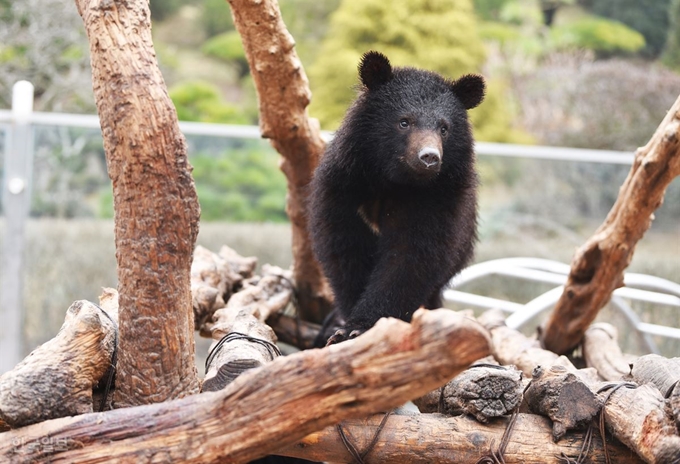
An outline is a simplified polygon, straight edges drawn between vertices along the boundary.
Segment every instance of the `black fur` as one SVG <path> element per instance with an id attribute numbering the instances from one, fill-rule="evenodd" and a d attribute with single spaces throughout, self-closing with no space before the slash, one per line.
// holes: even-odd
<path id="1" fill-rule="evenodd" d="M 484 95 L 484 81 L 480 76 L 468 75 L 457 81 L 450 81 L 433 72 L 409 68 L 392 68 L 386 56 L 370 51 L 362 59 L 359 70 L 363 88 L 326 151 L 315 173 L 311 186 L 309 221 L 314 251 L 334 291 L 337 314 L 330 316 L 318 343 L 326 343 L 332 320 L 345 319 L 346 327 L 331 338 L 333 343 L 367 330 L 381 317 L 388 316 L 409 320 L 416 309 L 422 305 L 432 309 L 441 305 L 440 293 L 443 286 L 471 260 L 476 234 L 477 209 L 476 192 L 478 181 L 474 166 L 473 140 L 466 110 L 480 103 Z M 442 162 L 432 166 L 423 164 L 420 150 L 425 146 L 439 148 Z"/>

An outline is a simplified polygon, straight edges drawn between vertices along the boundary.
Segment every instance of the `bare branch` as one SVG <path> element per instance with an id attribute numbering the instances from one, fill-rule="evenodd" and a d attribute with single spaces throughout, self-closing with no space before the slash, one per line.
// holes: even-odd
<path id="1" fill-rule="evenodd" d="M 593 321 L 600 309 L 606 305 L 615 289 L 623 285 L 623 273 L 631 261 L 636 245 L 650 226 L 654 212 L 662 203 L 666 188 L 674 178 L 680 175 L 680 96 L 674 104 L 646 146 L 637 150 L 634 163 L 615 203 L 604 222 L 587 242 L 578 249 L 572 261 L 570 274 L 561 297 L 542 331 L 541 341 L 546 348 L 558 354 L 567 354 L 582 341 L 584 333 Z"/>

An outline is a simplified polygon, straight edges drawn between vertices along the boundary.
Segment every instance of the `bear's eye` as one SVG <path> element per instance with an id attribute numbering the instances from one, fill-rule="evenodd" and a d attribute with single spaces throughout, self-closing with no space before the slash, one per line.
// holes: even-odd
<path id="1" fill-rule="evenodd" d="M 440 129 L 440 132 L 442 137 L 446 137 L 448 134 L 448 127 L 444 126 L 443 125 Z"/>
<path id="2" fill-rule="evenodd" d="M 407 120 L 409 119 L 404 118 L 399 121 L 399 127 L 403 129 L 406 129 L 410 127 L 410 122 Z"/>

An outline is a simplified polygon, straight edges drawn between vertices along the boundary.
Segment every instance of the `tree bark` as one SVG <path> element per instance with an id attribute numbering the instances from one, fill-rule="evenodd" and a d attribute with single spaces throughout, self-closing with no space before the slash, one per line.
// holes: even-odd
<path id="1" fill-rule="evenodd" d="M 277 340 L 274 332 L 265 322 L 269 315 L 283 310 L 290 301 L 292 293 L 289 273 L 275 266 L 264 265 L 261 277 L 255 277 L 246 281 L 243 288 L 231 296 L 226 306 L 215 312 L 212 327 L 213 344 L 211 348 L 213 355 L 209 357 L 210 361 L 202 387 L 202 391 L 216 391 L 222 389 L 245 371 L 262 365 L 274 360 L 280 353 L 274 344 Z M 221 339 L 227 336 L 231 337 L 227 343 Z"/>
<path id="2" fill-rule="evenodd" d="M 190 267 L 198 228 L 199 206 L 187 156 L 186 142 L 178 126 L 177 116 L 156 61 L 152 43 L 148 2 L 143 0 L 116 2 L 93 0 L 75 0 L 90 42 L 94 94 L 100 118 L 109 174 L 112 181 L 115 216 L 115 238 L 120 300 L 120 339 L 116 384 L 115 407 L 160 402 L 198 392 L 198 380 L 194 357 L 193 313 L 190 286 Z"/>
<path id="3" fill-rule="evenodd" d="M 225 302 L 229 300 L 233 293 L 239 289 L 244 280 L 253 277 L 257 263 L 257 257 L 242 257 L 235 251 L 227 246 L 223 246 L 218 254 L 198 245 L 194 251 L 194 256 L 191 267 L 191 288 L 194 316 L 195 329 L 199 331 L 201 335 L 210 338 L 212 333 L 212 319 L 215 311 L 225 306 Z"/>
<path id="4" fill-rule="evenodd" d="M 422 413 L 434 413 L 439 412 L 443 414 L 454 415 L 468 414 L 474 417 L 478 422 L 487 423 L 492 419 L 510 414 L 518 408 L 522 400 L 524 386 L 522 380 L 522 373 L 511 366 L 506 367 L 476 363 L 454 378 L 443 387 L 412 401 Z"/>
<path id="5" fill-rule="evenodd" d="M 366 457 L 366 462 L 412 464 L 477 464 L 482 456 L 489 453 L 490 448 L 497 449 L 509 421 L 506 416 L 483 426 L 467 416 L 449 417 L 433 414 L 391 415 L 380 434 L 374 448 Z M 583 444 L 584 431 L 569 432 L 559 443 L 552 442 L 550 421 L 546 418 L 530 414 L 519 414 L 512 431 L 504 457 L 505 464 L 562 464 L 566 462 L 561 453 L 575 460 Z M 317 461 L 329 461 L 335 463 L 352 463 L 356 462 L 341 440 L 335 427 L 329 427 L 278 450 L 276 454 Z M 361 419 L 346 421 L 341 424 L 357 450 L 364 450 L 372 440 L 383 415 Z M 641 464 L 642 460 L 619 442 L 610 440 L 606 443 L 612 462 L 619 464 Z M 586 463 L 605 463 L 602 441 L 599 434 L 595 433 Z"/>
<path id="6" fill-rule="evenodd" d="M 45 420 L 93 412 L 93 389 L 111 366 L 112 356 L 115 348 L 117 312 L 104 312 L 90 301 L 80 300 L 75 302 L 68 308 L 64 323 L 56 336 L 37 348 L 12 370 L 0 376 L 0 417 L 10 426 L 15 428 L 37 423 Z"/>
<path id="7" fill-rule="evenodd" d="M 662 204 L 665 191 L 672 180 L 680 174 L 680 98 L 678 98 L 647 145 L 637 150 L 634 163 L 613 207 L 604 222 L 584 245 L 578 249 L 572 261 L 570 274 L 561 297 L 542 331 L 541 341 L 544 347 L 558 354 L 567 354 L 582 341 L 584 333 L 593 321 L 600 309 L 606 305 L 615 289 L 623 285 L 623 272 L 631 261 L 635 247 L 651 224 L 654 211 Z"/>
<path id="8" fill-rule="evenodd" d="M 607 323 L 596 323 L 589 328 L 584 335 L 583 348 L 583 356 L 588 367 L 595 368 L 601 378 L 607 381 L 619 381 L 630 374 L 630 367 L 626 361 L 617 342 L 618 333 L 615 327 Z"/>
<path id="9" fill-rule="evenodd" d="M 294 264 L 294 277 L 302 320 L 320 323 L 331 308 L 330 289 L 312 252 L 307 226 L 306 211 L 308 185 L 319 159 L 325 148 L 325 144 L 321 137 L 317 121 L 309 119 L 306 110 L 311 98 L 307 77 L 294 49 L 295 42 L 283 23 L 277 0 L 229 0 L 235 25 L 240 35 L 258 95 L 261 130 L 263 137 L 270 139 L 273 146 L 282 156 L 281 168 L 288 180 L 288 194 L 286 210 L 292 224 L 292 249 Z"/>
<path id="10" fill-rule="evenodd" d="M 531 378 L 533 372 L 536 367 L 548 368 L 556 364 L 567 367 L 571 371 L 578 371 L 566 357 L 561 357 L 551 352 L 541 348 L 537 340 L 531 339 L 514 329 L 505 326 L 505 315 L 499 310 L 489 310 L 480 316 L 479 321 L 490 331 L 492 342 L 492 353 L 495 359 L 502 365 L 515 365 L 526 377 Z"/>
<path id="11" fill-rule="evenodd" d="M 670 409 L 670 413 L 673 417 L 676 425 L 676 429 L 680 434 L 680 357 L 668 359 L 654 354 L 650 354 L 638 358 L 633 365 L 631 373 L 634 380 L 639 384 L 644 384 L 649 383 L 655 386 L 664 397 L 667 398 Z"/>
<path id="12" fill-rule="evenodd" d="M 0 461 L 18 463 L 55 462 L 126 462 L 241 463 L 269 454 L 315 431 L 343 420 L 389 410 L 440 386 L 475 360 L 487 355 L 489 341 L 485 330 L 477 323 L 444 310 L 420 310 L 415 313 L 411 325 L 397 319 L 382 319 L 367 333 L 353 340 L 319 350 L 309 350 L 285 357 L 243 374 L 225 389 L 163 403 L 53 420 L 0 434 Z M 63 447 L 27 446 L 44 437 L 64 443 Z"/>
<path id="13" fill-rule="evenodd" d="M 559 441 L 565 434 L 569 430 L 588 425 L 601 410 L 603 403 L 602 399 L 582 380 L 562 366 L 554 366 L 550 368 L 536 368 L 531 382 L 524 394 L 524 398 L 528 405 L 531 412 L 544 415 L 550 418 L 553 424 L 553 438 L 555 442 Z"/>
<path id="14" fill-rule="evenodd" d="M 643 384 L 650 383 L 656 387 L 662 395 L 667 396 L 670 392 L 676 383 L 680 383 L 680 357 L 672 358 L 667 358 L 654 354 L 639 357 L 633 364 L 631 372 L 634 381 L 641 385 Z"/>
<path id="15" fill-rule="evenodd" d="M 606 420 L 607 427 L 614 436 L 632 449 L 646 462 L 652 464 L 667 464 L 680 462 L 680 437 L 676 433 L 675 425 L 666 414 L 664 400 L 655 386 L 647 384 L 634 389 L 620 388 L 613 392 L 605 404 Z"/>

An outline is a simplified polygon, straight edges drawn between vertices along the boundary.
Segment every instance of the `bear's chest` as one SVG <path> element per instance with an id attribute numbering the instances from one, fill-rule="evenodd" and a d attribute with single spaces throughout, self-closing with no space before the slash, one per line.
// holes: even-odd
<path id="1" fill-rule="evenodd" d="M 373 199 L 360 205 L 357 212 L 363 221 L 375 235 L 380 235 L 380 215 L 383 202 L 379 199 Z"/>
<path id="2" fill-rule="evenodd" d="M 385 228 L 399 228 L 398 212 L 395 208 L 395 202 L 392 198 L 376 197 L 362 203 L 359 207 L 357 211 L 363 221 L 376 236 L 380 236 Z"/>

